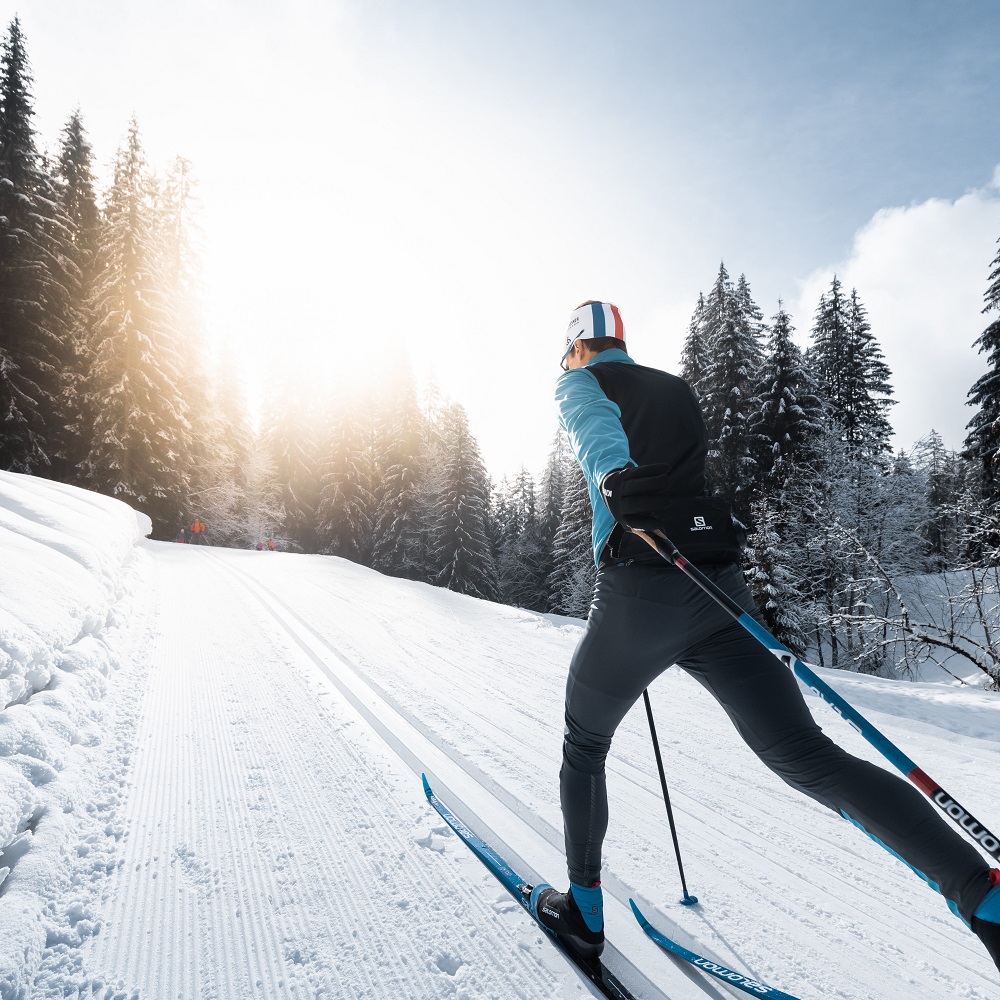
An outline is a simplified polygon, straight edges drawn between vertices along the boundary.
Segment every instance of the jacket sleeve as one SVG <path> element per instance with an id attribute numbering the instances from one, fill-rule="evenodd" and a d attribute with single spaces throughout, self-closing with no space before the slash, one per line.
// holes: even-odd
<path id="1" fill-rule="evenodd" d="M 564 372 L 557 381 L 555 395 L 560 424 L 566 433 L 573 452 L 591 486 L 596 490 L 606 475 L 615 470 L 634 463 L 630 457 L 628 441 L 621 422 L 621 412 L 618 406 L 605 395 L 594 375 L 584 367 Z"/>

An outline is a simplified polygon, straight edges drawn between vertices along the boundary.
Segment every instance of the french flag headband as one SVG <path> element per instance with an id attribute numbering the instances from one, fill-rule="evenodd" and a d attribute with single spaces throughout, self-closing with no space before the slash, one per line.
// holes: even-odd
<path id="1" fill-rule="evenodd" d="M 592 302 L 577 308 L 572 315 L 565 336 L 565 349 L 561 361 L 564 361 L 577 340 L 610 337 L 616 338 L 624 343 L 624 328 L 618 307 L 609 303 L 599 302 Z"/>

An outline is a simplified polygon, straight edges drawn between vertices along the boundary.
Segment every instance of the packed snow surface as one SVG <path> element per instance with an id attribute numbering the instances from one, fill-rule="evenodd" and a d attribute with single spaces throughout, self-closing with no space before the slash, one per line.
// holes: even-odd
<path id="1" fill-rule="evenodd" d="M 528 875 L 564 884 L 558 780 L 563 680 L 583 623 L 499 606 L 375 573 L 336 558 L 152 543 L 146 519 L 115 501 L 38 479 L 0 474 L 0 997 L 175 998 L 559 998 L 589 996 L 584 984 L 426 803 L 419 779 L 426 770 L 438 795 L 491 842 L 524 861 Z M 1000 979 L 979 943 L 923 882 L 849 825 L 783 785 L 744 748 L 723 713 L 696 683 L 674 668 L 650 689 L 694 908 L 679 906 L 680 888 L 642 704 L 624 721 L 608 760 L 611 813 L 604 882 L 609 937 L 657 990 L 639 994 L 673 1000 L 744 995 L 675 964 L 644 937 L 626 905 L 632 895 L 652 921 L 695 951 L 801 998 L 995 998 Z M 936 780 L 995 829 L 1000 826 L 997 796 L 1000 696 L 952 682 L 910 684 L 822 670 L 822 675 Z M 811 694 L 806 695 L 821 725 L 853 752 L 882 764 L 872 748 Z"/>

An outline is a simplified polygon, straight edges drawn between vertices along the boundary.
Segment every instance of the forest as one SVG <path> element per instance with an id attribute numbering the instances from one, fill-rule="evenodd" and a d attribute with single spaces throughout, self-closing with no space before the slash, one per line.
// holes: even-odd
<path id="1" fill-rule="evenodd" d="M 565 438 L 554 430 L 548 461 L 538 477 L 524 469 L 512 479 L 492 481 L 461 405 L 418 385 L 404 363 L 357 382 L 352 392 L 332 398 L 298 392 L 279 375 L 270 381 L 260 412 L 252 414 L 238 375 L 238 344 L 210 352 L 201 298 L 195 169 L 180 156 L 160 175 L 148 164 L 135 118 L 114 158 L 113 177 L 101 190 L 81 109 L 70 112 L 55 149 L 48 151 L 35 131 L 31 72 L 24 35 L 15 17 L 0 48 L 0 468 L 69 483 L 116 497 L 151 515 L 156 539 L 169 540 L 193 518 L 206 522 L 209 544 L 247 547 L 271 538 L 281 550 L 341 556 L 385 573 L 528 609 L 586 617 L 594 579 L 588 492 Z M 789 647 L 820 664 L 894 677 L 915 676 L 928 658 L 970 666 L 986 685 L 1000 690 L 1000 622 L 997 611 L 1000 534 L 1000 254 L 984 264 L 986 325 L 977 339 L 985 373 L 967 392 L 971 415 L 962 451 L 950 451 L 933 429 L 909 450 L 892 450 L 893 382 L 859 292 L 833 279 L 809 321 L 808 348 L 798 347 L 792 317 L 781 307 L 766 321 L 744 274 L 734 281 L 723 262 L 708 292 L 698 297 L 683 343 L 680 371 L 700 397 L 710 439 L 709 474 L 712 491 L 727 500 L 746 534 L 744 569 L 768 625 Z"/>

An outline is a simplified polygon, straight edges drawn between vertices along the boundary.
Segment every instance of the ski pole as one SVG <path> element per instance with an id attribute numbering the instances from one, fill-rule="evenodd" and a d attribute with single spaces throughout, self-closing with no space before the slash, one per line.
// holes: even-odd
<path id="1" fill-rule="evenodd" d="M 670 539 L 659 528 L 652 531 L 634 531 L 664 559 L 682 571 L 721 606 L 758 641 L 792 671 L 799 680 L 818 695 L 871 744 L 992 858 L 1000 860 L 1000 838 L 989 830 L 896 746 L 768 631 L 684 557 Z"/>
<path id="2" fill-rule="evenodd" d="M 690 906 L 698 902 L 697 897 L 691 895 L 687 888 L 681 857 L 678 838 L 667 786 L 658 740 L 655 728 L 648 690 L 644 690 L 643 696 L 653 744 L 656 762 L 664 798 L 672 840 L 679 871 L 682 888 L 684 895 L 680 901 L 681 905 Z"/>

